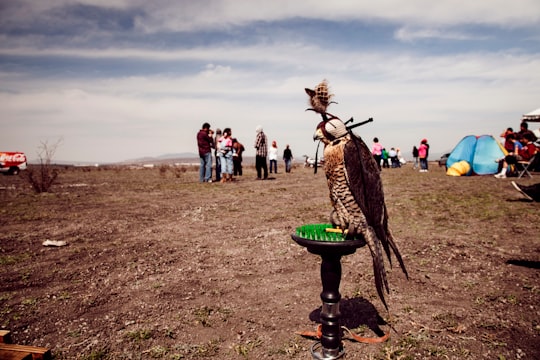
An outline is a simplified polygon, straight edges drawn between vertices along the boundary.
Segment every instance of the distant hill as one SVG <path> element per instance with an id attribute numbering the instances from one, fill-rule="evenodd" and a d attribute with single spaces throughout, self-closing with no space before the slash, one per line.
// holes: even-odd
<path id="1" fill-rule="evenodd" d="M 198 162 L 199 158 L 198 154 L 194 153 L 190 153 L 184 152 L 186 153 L 173 153 L 165 154 L 153 157 L 144 157 L 126 160 L 119 162 L 124 164 L 141 163 L 147 164 L 152 163 L 156 164 L 163 163 L 188 162 Z"/>
<path id="2" fill-rule="evenodd" d="M 199 164 L 200 160 L 199 155 L 195 153 L 178 153 L 174 154 L 165 154 L 154 157 L 145 157 L 127 160 L 120 162 L 120 164 L 152 164 L 156 165 L 163 164 Z M 255 157 L 243 156 L 243 165 L 251 165 L 255 164 Z M 215 161 L 213 156 L 213 162 Z"/>
<path id="3" fill-rule="evenodd" d="M 151 156 L 129 159 L 117 162 L 110 163 L 110 162 L 105 163 L 76 161 L 53 160 L 54 165 L 77 166 L 88 166 L 111 165 L 117 164 L 122 165 L 133 165 L 131 164 L 141 165 L 154 164 L 152 165 L 167 164 L 199 164 L 199 158 L 198 154 L 189 152 L 185 152 L 181 153 L 172 153 L 164 154 L 152 157 Z M 243 164 L 247 166 L 255 164 L 255 157 L 243 156 Z M 429 155 L 429 161 L 438 161 L 442 154 L 438 153 L 434 153 Z M 32 165 L 39 165 L 41 160 L 37 159 L 30 160 L 29 158 L 28 163 Z M 304 162 L 303 156 L 293 161 L 297 164 Z M 415 160 L 409 156 L 404 156 L 408 163 Z"/>
<path id="4" fill-rule="evenodd" d="M 57 165 L 89 166 L 108 165 L 115 164 L 147 164 L 154 163 L 152 164 L 169 163 L 187 163 L 199 162 L 199 158 L 198 154 L 185 152 L 186 153 L 175 153 L 165 154 L 154 157 L 145 157 L 130 159 L 112 163 L 111 162 L 103 163 L 85 161 L 59 160 L 53 159 L 52 162 Z M 28 164 L 38 165 L 41 161 L 38 159 L 29 159 Z"/>
<path id="5" fill-rule="evenodd" d="M 198 154 L 194 153 L 185 152 L 183 153 L 179 153 L 173 154 L 175 153 L 169 154 L 165 154 L 155 157 L 157 159 L 169 159 L 188 158 L 197 158 L 199 157 Z"/>

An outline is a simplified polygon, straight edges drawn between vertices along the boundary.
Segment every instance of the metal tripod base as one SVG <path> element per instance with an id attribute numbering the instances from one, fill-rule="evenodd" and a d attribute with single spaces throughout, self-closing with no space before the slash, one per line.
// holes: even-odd
<path id="1" fill-rule="evenodd" d="M 313 359 L 322 360 L 331 360 L 338 359 L 344 357 L 345 353 L 345 349 L 341 347 L 337 349 L 325 349 L 322 345 L 320 341 L 316 341 L 312 346 L 310 350 Z"/>

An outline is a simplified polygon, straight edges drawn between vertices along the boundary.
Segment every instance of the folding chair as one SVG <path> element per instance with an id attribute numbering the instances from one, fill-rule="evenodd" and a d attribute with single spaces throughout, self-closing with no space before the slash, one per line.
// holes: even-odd
<path id="1" fill-rule="evenodd" d="M 532 178 L 532 176 L 529 170 L 529 169 L 533 170 L 533 165 L 540 156 L 540 152 L 536 152 L 536 154 L 528 161 L 518 161 L 516 165 L 516 168 L 518 172 L 518 178 L 520 178 L 525 174 Z"/>

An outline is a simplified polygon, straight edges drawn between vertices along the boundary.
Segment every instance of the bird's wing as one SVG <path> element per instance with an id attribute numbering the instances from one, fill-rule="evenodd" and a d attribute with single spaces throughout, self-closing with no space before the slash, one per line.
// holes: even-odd
<path id="1" fill-rule="evenodd" d="M 370 150 L 360 137 L 351 133 L 351 140 L 345 145 L 344 154 L 345 166 L 350 188 L 353 195 L 363 212 L 369 225 L 373 228 L 391 264 L 390 248 L 396 257 L 404 273 L 407 274 L 401 255 L 388 228 L 388 219 L 380 171 L 377 164 L 372 155 Z"/>
<path id="2" fill-rule="evenodd" d="M 382 224 L 382 220 L 385 215 L 383 210 L 384 204 L 384 197 L 379 169 L 370 151 L 365 144 L 359 137 L 352 135 L 351 140 L 344 146 L 344 161 L 351 192 L 362 210 L 370 226 L 374 227 L 378 224 Z"/>

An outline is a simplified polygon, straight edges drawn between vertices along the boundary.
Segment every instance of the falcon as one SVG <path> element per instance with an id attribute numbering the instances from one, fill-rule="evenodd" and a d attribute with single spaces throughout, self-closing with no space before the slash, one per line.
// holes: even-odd
<path id="1" fill-rule="evenodd" d="M 373 120 L 372 119 L 353 125 L 346 125 L 354 120 L 352 118 L 345 123 L 337 117 L 326 112 L 333 96 L 329 91 L 327 82 L 323 81 L 314 89 L 304 89 L 310 98 L 311 110 L 320 114 L 323 120 L 318 124 L 313 140 L 320 140 L 324 145 L 324 169 L 329 190 L 331 204 L 333 208 L 330 215 L 330 221 L 334 227 L 342 230 L 345 239 L 362 239 L 366 242 L 372 257 L 375 282 L 377 292 L 384 306 L 388 308 L 384 296 L 384 292 L 389 292 L 383 253 L 384 252 L 391 266 L 391 252 L 396 257 L 403 272 L 408 277 L 406 268 L 388 225 L 388 216 L 384 198 L 383 188 L 379 169 L 369 149 L 360 137 L 352 132 L 353 128 Z"/>

